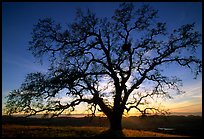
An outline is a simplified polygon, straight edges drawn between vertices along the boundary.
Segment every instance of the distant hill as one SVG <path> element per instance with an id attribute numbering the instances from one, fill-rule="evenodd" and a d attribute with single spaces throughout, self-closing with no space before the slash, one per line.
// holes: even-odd
<path id="1" fill-rule="evenodd" d="M 202 116 L 202 112 L 174 112 L 169 115 L 183 116 Z"/>

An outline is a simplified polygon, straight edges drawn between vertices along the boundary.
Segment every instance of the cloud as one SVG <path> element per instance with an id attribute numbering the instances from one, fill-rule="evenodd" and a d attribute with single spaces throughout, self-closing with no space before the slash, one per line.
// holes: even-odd
<path id="1" fill-rule="evenodd" d="M 40 63 L 34 63 L 31 59 L 24 57 L 26 58 L 20 57 L 19 57 L 15 59 L 4 59 L 3 61 L 8 64 L 12 65 L 14 67 L 18 67 L 25 70 L 26 69 L 30 71 L 34 72 L 34 71 L 47 72 L 47 68 L 46 70 L 47 65 L 46 64 L 44 65 L 40 65 Z"/>
<path id="2" fill-rule="evenodd" d="M 170 109 L 171 111 L 182 112 L 202 112 L 202 81 L 199 82 L 191 85 L 184 88 L 185 91 L 186 89 L 186 93 L 179 95 L 174 97 L 174 99 L 164 102 L 164 105 Z"/>
<path id="3" fill-rule="evenodd" d="M 179 98 L 178 99 L 184 98 L 182 99 L 191 98 L 202 98 L 202 79 L 200 82 L 193 84 L 182 88 L 186 91 L 186 93 L 179 95 L 176 97 L 175 98 L 175 99 Z"/>
<path id="4" fill-rule="evenodd" d="M 189 112 L 193 113 L 198 112 L 202 112 L 202 104 L 201 103 L 193 104 L 187 101 L 185 102 L 181 102 L 174 105 L 170 106 L 170 111 L 173 112 L 185 112 L 189 113 Z"/>

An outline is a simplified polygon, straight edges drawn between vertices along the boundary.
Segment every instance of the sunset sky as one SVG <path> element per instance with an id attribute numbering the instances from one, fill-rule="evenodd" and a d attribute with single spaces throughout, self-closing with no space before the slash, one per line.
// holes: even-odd
<path id="1" fill-rule="evenodd" d="M 116 2 L 69 2 L 57 2 L 53 3 L 49 2 L 42 3 L 44 2 L 3 2 L 2 5 L 2 107 L 5 100 L 4 98 L 11 90 L 19 88 L 24 79 L 26 74 L 38 71 L 46 73 L 47 69 L 48 63 L 39 64 L 32 54 L 28 50 L 28 43 L 31 39 L 31 32 L 33 28 L 33 25 L 37 23 L 38 19 L 49 17 L 53 18 L 55 21 L 64 25 L 73 21 L 75 16 L 76 8 L 81 8 L 84 10 L 89 8 L 95 12 L 98 17 L 110 17 L 113 15 L 114 11 L 120 4 Z M 171 73 L 172 75 L 176 75 L 183 80 L 183 88 L 186 92 L 185 94 L 174 96 L 173 95 L 174 99 L 168 100 L 169 99 L 161 100 L 162 104 L 172 112 L 185 113 L 202 113 L 202 73 L 198 76 L 197 80 L 193 79 L 193 75 L 190 70 L 174 67 L 169 67 L 166 73 Z M 149 4 L 154 8 L 159 10 L 158 14 L 160 18 L 160 20 L 167 23 L 167 28 L 170 30 L 180 27 L 182 25 L 195 22 L 195 27 L 196 31 L 202 32 L 202 2 L 153 2 Z M 197 57 L 202 58 L 202 47 L 200 47 L 197 53 Z M 136 8 L 141 6 L 145 2 L 135 3 L 134 4 Z M 79 107 L 78 112 L 79 114 L 84 107 Z M 131 113 L 134 114 L 134 111 Z"/>

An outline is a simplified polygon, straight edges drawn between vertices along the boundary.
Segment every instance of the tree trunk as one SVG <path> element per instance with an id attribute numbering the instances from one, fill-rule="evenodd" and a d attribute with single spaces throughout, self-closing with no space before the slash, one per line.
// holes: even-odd
<path id="1" fill-rule="evenodd" d="M 117 131 L 118 130 L 122 131 L 122 114 L 117 113 L 113 113 L 113 115 L 108 118 L 109 120 L 110 126 L 110 130 Z"/>

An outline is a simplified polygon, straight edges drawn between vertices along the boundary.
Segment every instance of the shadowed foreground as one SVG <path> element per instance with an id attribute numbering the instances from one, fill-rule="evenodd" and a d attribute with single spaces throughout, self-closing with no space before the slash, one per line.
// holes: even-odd
<path id="1" fill-rule="evenodd" d="M 176 135 L 172 135 L 159 133 L 146 131 L 139 130 L 135 130 L 125 129 L 124 128 L 123 133 L 116 132 L 112 132 L 107 129 L 109 128 L 103 127 L 88 127 L 84 126 L 80 127 L 66 126 L 33 126 L 15 125 L 6 124 L 2 125 L 2 137 L 114 137 L 112 136 L 117 137 L 183 137 L 185 136 Z"/>
<path id="2" fill-rule="evenodd" d="M 73 117 L 60 117 L 51 119 L 43 118 L 30 118 L 16 117 L 2 116 L 2 134 L 4 137 L 13 136 L 31 136 L 35 137 L 39 136 L 52 137 L 64 137 L 62 136 L 69 137 L 87 137 L 95 136 L 99 137 L 116 136 L 122 136 L 133 137 L 146 136 L 150 137 L 155 136 L 171 136 L 169 134 L 173 135 L 190 136 L 199 136 L 202 132 L 202 116 L 166 116 L 168 117 L 160 116 L 150 116 L 145 118 L 135 117 L 123 117 L 123 125 L 124 129 L 122 133 L 120 132 L 110 132 L 108 129 L 109 125 L 106 117 L 93 117 L 92 119 L 89 117 L 83 117 L 79 118 Z M 175 129 L 170 131 L 161 130 L 160 129 L 164 128 Z"/>
<path id="3" fill-rule="evenodd" d="M 92 117 L 94 118 L 86 117 L 77 118 L 75 117 L 60 117 L 51 119 L 47 118 L 30 118 L 16 117 L 2 116 L 2 128 L 3 128 L 2 132 L 3 136 L 46 136 L 50 137 L 61 136 L 67 136 L 65 137 L 76 136 L 84 137 L 89 136 L 101 136 L 103 137 L 112 136 L 164 136 L 160 133 L 167 134 L 189 136 L 200 136 L 202 132 L 202 117 L 200 116 L 151 116 L 145 118 L 137 117 L 123 117 L 123 125 L 124 129 L 122 133 L 120 132 L 112 132 L 108 131 L 109 124 L 108 123 L 108 119 L 105 117 Z M 160 130 L 166 128 L 172 129 L 174 130 Z"/>

